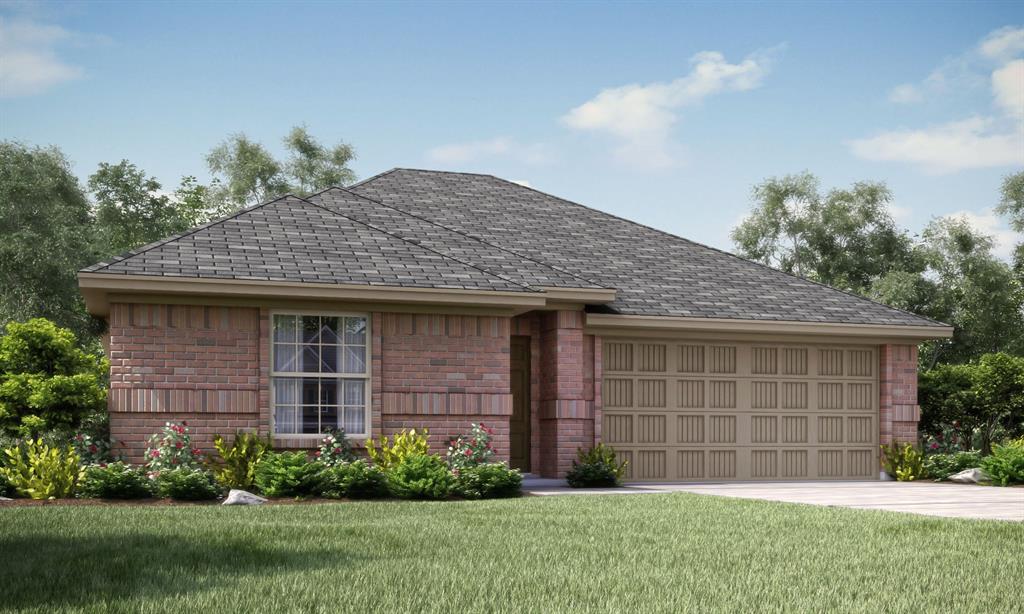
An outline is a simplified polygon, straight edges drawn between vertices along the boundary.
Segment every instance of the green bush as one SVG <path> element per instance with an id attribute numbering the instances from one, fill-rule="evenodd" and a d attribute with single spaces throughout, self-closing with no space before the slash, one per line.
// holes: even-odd
<path id="1" fill-rule="evenodd" d="M 376 498 L 388 496 L 387 480 L 383 471 L 361 459 L 350 463 L 337 464 L 325 470 L 321 476 L 320 493 L 323 497 L 334 498 Z"/>
<path id="2" fill-rule="evenodd" d="M 155 479 L 157 492 L 160 497 L 190 501 L 209 500 L 216 499 L 222 492 L 215 482 L 212 474 L 204 470 L 187 467 L 182 467 L 176 469 L 161 471 Z"/>
<path id="3" fill-rule="evenodd" d="M 1005 486 L 1024 483 L 1024 437 L 1002 445 L 994 444 L 992 455 L 981 460 L 981 467 L 985 473 L 994 485 Z"/>
<path id="4" fill-rule="evenodd" d="M 973 450 L 964 452 L 928 454 L 924 458 L 924 477 L 939 481 L 946 480 L 952 475 L 968 469 L 980 467 L 981 455 L 980 451 Z"/>
<path id="5" fill-rule="evenodd" d="M 0 471 L 0 497 L 8 497 L 14 493 L 9 482 L 5 475 Z"/>
<path id="6" fill-rule="evenodd" d="M 445 461 L 438 456 L 414 453 L 406 456 L 399 462 L 391 467 L 387 474 L 388 486 L 391 493 L 397 497 L 411 499 L 445 499 L 449 497 L 455 485 L 455 479 L 449 470 Z"/>
<path id="7" fill-rule="evenodd" d="M 459 468 L 455 476 L 456 480 L 455 493 L 467 499 L 481 499 L 515 497 L 521 495 L 522 476 L 518 470 L 510 469 L 503 463 L 489 463 Z"/>
<path id="8" fill-rule="evenodd" d="M 429 451 L 427 439 L 429 435 L 429 431 L 425 429 L 420 433 L 413 429 L 408 431 L 404 430 L 394 435 L 390 442 L 388 437 L 382 436 L 377 444 L 371 439 L 366 441 L 367 452 L 374 464 L 386 472 L 403 461 L 407 457 L 413 455 L 427 455 Z"/>
<path id="9" fill-rule="evenodd" d="M 73 333 L 43 318 L 35 318 L 22 323 L 12 322 L 7 325 L 5 334 L 0 339 L 0 430 L 10 435 L 37 438 L 40 433 L 54 429 L 72 431 L 77 428 L 85 417 L 105 410 L 107 393 L 104 381 L 108 365 L 104 358 L 81 350 Z"/>
<path id="10" fill-rule="evenodd" d="M 261 437 L 255 433 L 237 432 L 229 446 L 221 435 L 215 435 L 213 441 L 214 446 L 218 453 L 219 459 L 214 468 L 214 473 L 216 481 L 223 486 L 230 488 L 248 489 L 253 485 L 258 464 L 266 454 L 272 450 L 272 443 L 269 437 Z"/>
<path id="11" fill-rule="evenodd" d="M 82 473 L 79 464 L 79 458 L 70 445 L 64 448 L 49 446 L 39 440 L 31 440 L 20 445 L 3 450 L 6 457 L 6 465 L 0 468 L 0 475 L 4 476 L 17 495 L 33 499 L 51 499 L 72 497 Z"/>
<path id="12" fill-rule="evenodd" d="M 152 482 L 141 469 L 133 467 L 122 462 L 115 462 L 107 465 L 94 465 L 86 467 L 77 489 L 77 497 L 82 498 L 123 499 L 138 499 L 152 497 Z"/>
<path id="13" fill-rule="evenodd" d="M 895 443 L 881 446 L 883 461 L 883 467 L 887 474 L 899 481 L 914 481 L 925 476 L 923 454 L 909 443 Z"/>
<path id="14" fill-rule="evenodd" d="M 309 461 L 305 452 L 297 452 L 267 453 L 257 466 L 254 482 L 257 487 L 266 497 L 297 497 L 314 495 L 320 491 L 320 477 L 325 468 L 322 464 Z"/>
<path id="15" fill-rule="evenodd" d="M 569 485 L 574 488 L 613 487 L 619 486 L 629 461 L 618 461 L 614 449 L 600 443 L 589 450 L 578 449 L 577 454 L 577 460 L 573 460 L 573 466 L 566 478 Z"/>

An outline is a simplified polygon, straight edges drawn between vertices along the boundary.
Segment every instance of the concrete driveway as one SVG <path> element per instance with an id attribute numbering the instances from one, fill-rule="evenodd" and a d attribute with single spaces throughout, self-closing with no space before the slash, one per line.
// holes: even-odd
<path id="1" fill-rule="evenodd" d="M 698 494 L 864 509 L 873 509 L 947 517 L 1008 520 L 1024 522 L 1024 488 L 1018 487 L 1005 488 L 985 486 L 927 482 L 785 482 L 763 483 L 677 484 L 633 484 L 617 489 L 580 490 L 568 488 L 562 480 L 528 479 L 524 480 L 524 490 L 535 495 L 586 494 L 649 494 L 671 492 L 686 492 Z"/>

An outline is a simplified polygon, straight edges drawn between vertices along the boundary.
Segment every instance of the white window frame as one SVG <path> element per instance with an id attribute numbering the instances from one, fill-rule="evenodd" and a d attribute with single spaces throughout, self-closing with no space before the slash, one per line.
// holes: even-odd
<path id="1" fill-rule="evenodd" d="M 315 377 L 323 379 L 364 379 L 364 423 L 366 433 L 346 433 L 346 437 L 353 439 L 370 439 L 372 435 L 371 415 L 372 385 L 372 344 L 371 313 L 359 312 L 272 310 L 269 313 L 270 321 L 268 342 L 270 346 L 269 358 L 270 362 L 270 419 L 272 436 L 278 438 L 319 439 L 323 437 L 324 433 L 278 433 L 276 429 L 276 395 L 275 384 L 276 378 L 306 378 Z M 366 341 L 365 372 L 361 374 L 351 373 L 341 373 L 279 372 L 275 370 L 274 318 L 279 315 L 333 317 L 354 317 L 363 318 L 366 323 L 365 333 Z"/>

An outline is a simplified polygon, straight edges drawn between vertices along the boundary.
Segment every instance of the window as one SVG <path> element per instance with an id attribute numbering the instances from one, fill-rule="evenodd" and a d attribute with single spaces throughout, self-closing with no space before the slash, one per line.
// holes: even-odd
<path id="1" fill-rule="evenodd" d="M 348 435 L 369 436 L 368 413 L 369 373 L 367 355 L 367 320 L 366 316 L 273 314 L 272 387 L 274 410 L 274 433 L 281 435 L 317 435 L 342 427 Z"/>

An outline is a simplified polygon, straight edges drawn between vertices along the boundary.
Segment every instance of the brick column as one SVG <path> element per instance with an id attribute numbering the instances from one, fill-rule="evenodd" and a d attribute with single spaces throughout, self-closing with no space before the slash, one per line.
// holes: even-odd
<path id="1" fill-rule="evenodd" d="M 540 474 L 545 477 L 563 477 L 570 468 L 578 448 L 589 448 L 594 442 L 593 396 L 588 394 L 587 379 L 593 380 L 593 371 L 586 368 L 587 349 L 583 332 L 583 313 L 575 311 L 557 311 L 543 314 L 541 318 L 540 343 L 541 378 L 540 383 Z M 589 357 L 593 361 L 593 351 L 591 346 Z"/>
<path id="2" fill-rule="evenodd" d="M 902 442 L 917 443 L 917 426 L 920 416 L 920 410 L 917 404 L 917 377 L 918 357 L 916 345 L 888 344 L 880 346 L 880 385 L 879 426 L 881 443 Z"/>

